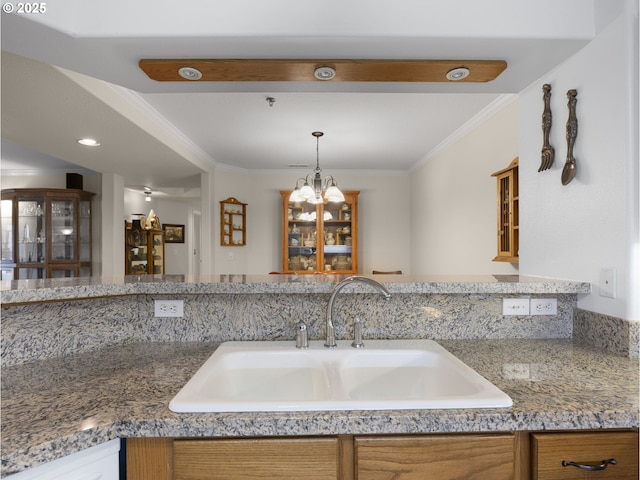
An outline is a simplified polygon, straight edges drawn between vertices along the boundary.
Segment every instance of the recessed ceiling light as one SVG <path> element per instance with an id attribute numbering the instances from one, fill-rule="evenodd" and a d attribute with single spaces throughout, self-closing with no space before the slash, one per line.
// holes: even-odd
<path id="1" fill-rule="evenodd" d="M 77 142 L 82 145 L 87 146 L 96 147 L 102 145 L 97 140 L 90 138 L 81 138 L 83 139 L 78 139 Z"/>
<path id="2" fill-rule="evenodd" d="M 451 70 L 447 72 L 446 77 L 448 80 L 453 81 L 458 81 L 463 79 L 469 76 L 471 71 L 467 68 L 463 67 L 459 67 Z"/>
<path id="3" fill-rule="evenodd" d="M 178 70 L 179 75 L 183 78 L 187 80 L 195 81 L 201 79 L 203 75 L 200 71 L 192 67 L 183 67 Z"/>
<path id="4" fill-rule="evenodd" d="M 333 79 L 336 75 L 336 71 L 334 68 L 327 66 L 317 67 L 314 71 L 314 77 L 320 80 L 326 81 Z"/>

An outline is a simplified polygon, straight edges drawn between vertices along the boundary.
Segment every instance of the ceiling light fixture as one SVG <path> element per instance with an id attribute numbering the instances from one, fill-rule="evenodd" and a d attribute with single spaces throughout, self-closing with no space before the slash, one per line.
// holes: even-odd
<path id="1" fill-rule="evenodd" d="M 192 67 L 183 67 L 178 70 L 179 75 L 183 78 L 187 80 L 194 81 L 200 80 L 203 76 L 200 71 Z"/>
<path id="2" fill-rule="evenodd" d="M 152 192 L 150 191 L 146 191 L 144 192 L 145 196 L 145 202 L 151 202 L 151 196 Z"/>
<path id="3" fill-rule="evenodd" d="M 77 144 L 78 143 L 84 146 L 97 147 L 101 145 L 97 140 L 90 138 L 82 138 L 77 140 Z"/>
<path id="4" fill-rule="evenodd" d="M 299 202 L 306 201 L 313 204 L 323 203 L 325 199 L 330 202 L 342 202 L 346 199 L 343 194 L 339 189 L 335 180 L 332 176 L 327 176 L 323 181 L 321 175 L 322 171 L 319 166 L 319 138 L 324 135 L 323 132 L 316 131 L 311 133 L 316 139 L 316 167 L 313 174 L 310 174 L 303 178 L 298 179 L 289 199 L 290 202 Z M 300 188 L 298 182 L 304 180 L 304 185 Z M 309 177 L 313 175 L 311 186 L 309 183 Z"/>
<path id="5" fill-rule="evenodd" d="M 333 67 L 327 66 L 323 66 L 315 68 L 314 73 L 314 77 L 319 80 L 326 81 L 333 79 L 336 75 L 336 71 Z"/>
<path id="6" fill-rule="evenodd" d="M 466 78 L 470 75 L 470 69 L 463 67 L 459 67 L 448 71 L 446 75 L 446 78 L 451 81 L 459 81 Z"/>

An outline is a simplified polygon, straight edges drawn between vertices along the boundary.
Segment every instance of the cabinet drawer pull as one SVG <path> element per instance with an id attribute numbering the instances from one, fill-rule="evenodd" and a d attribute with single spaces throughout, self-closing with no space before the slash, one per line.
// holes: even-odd
<path id="1" fill-rule="evenodd" d="M 611 458 L 612 459 L 604 460 L 598 465 L 591 465 L 581 464 L 574 462 L 563 460 L 562 465 L 563 467 L 572 466 L 585 470 L 590 471 L 596 471 L 605 470 L 609 464 L 614 465 L 617 463 L 615 459 Z"/>

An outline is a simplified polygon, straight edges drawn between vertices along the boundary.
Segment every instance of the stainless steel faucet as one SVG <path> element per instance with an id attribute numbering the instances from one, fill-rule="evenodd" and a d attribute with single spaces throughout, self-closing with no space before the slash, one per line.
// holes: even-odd
<path id="1" fill-rule="evenodd" d="M 335 348 L 336 346 L 334 322 L 334 305 L 337 294 L 346 286 L 355 282 L 359 282 L 367 284 L 375 288 L 387 299 L 392 295 L 383 285 L 376 281 L 366 277 L 358 276 L 351 276 L 344 279 L 333 288 L 327 307 L 326 314 L 326 341 L 324 346 L 328 348 Z"/>

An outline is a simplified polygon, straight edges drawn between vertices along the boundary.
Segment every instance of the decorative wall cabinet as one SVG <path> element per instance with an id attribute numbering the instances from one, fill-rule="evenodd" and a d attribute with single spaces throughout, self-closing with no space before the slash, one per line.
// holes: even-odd
<path id="1" fill-rule="evenodd" d="M 518 164 L 519 160 L 517 156 L 508 167 L 492 174 L 497 180 L 497 255 L 492 261 L 497 261 L 515 263 L 519 263 L 519 207 Z"/>
<path id="2" fill-rule="evenodd" d="M 91 275 L 91 201 L 94 193 L 71 189 L 10 189 L 2 191 L 1 208 L 2 245 L 1 250 L 3 280 L 75 277 Z"/>
<path id="3" fill-rule="evenodd" d="M 296 203 L 289 202 L 290 191 L 281 191 L 283 216 L 282 221 L 282 272 L 311 273 L 323 272 L 327 273 L 348 274 L 357 273 L 358 259 L 358 199 L 359 191 L 344 191 L 345 201 L 335 203 L 331 202 L 315 205 L 306 202 Z"/>
<path id="4" fill-rule="evenodd" d="M 247 204 L 240 201 L 233 197 L 230 197 L 225 200 L 220 202 L 220 241 L 222 246 L 246 246 L 246 208 Z"/>
<path id="5" fill-rule="evenodd" d="M 139 222 L 134 221 L 133 223 L 125 222 L 125 275 L 165 274 L 165 251 L 164 233 L 162 230 L 152 229 L 141 229 Z"/>

